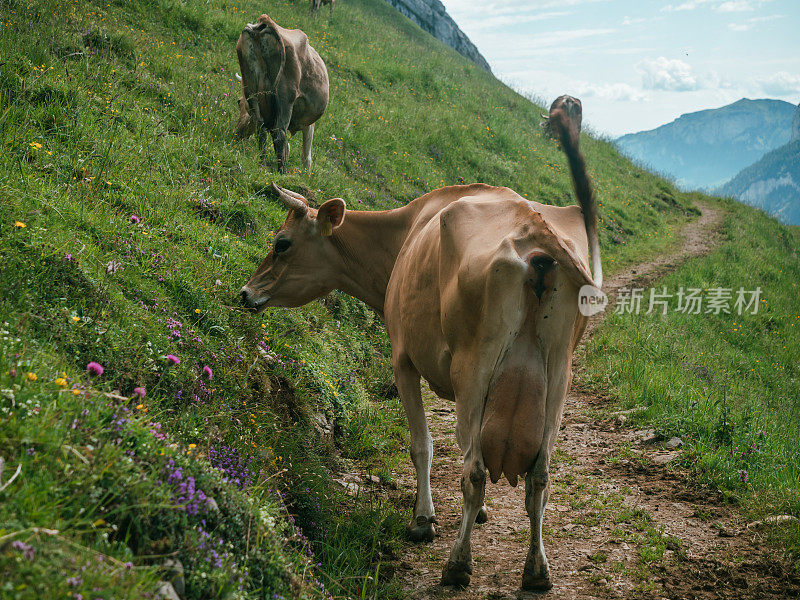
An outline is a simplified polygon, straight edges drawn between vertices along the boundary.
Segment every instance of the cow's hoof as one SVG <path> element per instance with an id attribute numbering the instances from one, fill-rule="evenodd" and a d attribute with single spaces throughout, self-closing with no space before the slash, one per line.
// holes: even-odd
<path id="1" fill-rule="evenodd" d="M 420 515 L 407 526 L 407 533 L 412 542 L 430 542 L 434 539 L 436 532 L 434 524 L 437 523 L 435 516 L 431 517 L 427 517 Z"/>
<path id="2" fill-rule="evenodd" d="M 534 592 L 542 592 L 550 590 L 552 587 L 552 583 L 548 572 L 545 576 L 539 575 L 535 576 L 532 574 L 523 572 L 522 586 L 521 587 L 523 591 Z"/>
<path id="3" fill-rule="evenodd" d="M 488 513 L 487 509 L 484 504 L 479 510 L 476 516 L 475 523 L 478 524 L 485 524 L 488 520 Z"/>
<path id="4" fill-rule="evenodd" d="M 472 573 L 472 568 L 470 564 L 466 563 L 456 563 L 448 561 L 443 569 L 441 583 L 442 586 L 454 586 L 460 588 L 464 588 L 469 585 Z"/>

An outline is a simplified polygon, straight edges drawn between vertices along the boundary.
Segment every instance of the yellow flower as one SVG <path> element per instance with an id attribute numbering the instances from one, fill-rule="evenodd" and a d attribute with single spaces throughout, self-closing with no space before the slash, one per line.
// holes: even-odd
<path id="1" fill-rule="evenodd" d="M 73 389 L 72 391 L 73 395 L 78 395 L 82 392 L 78 389 Z"/>
<path id="2" fill-rule="evenodd" d="M 28 380 L 32 381 L 36 381 L 38 378 L 36 374 L 32 372 L 29 372 L 27 375 Z"/>
<path id="3" fill-rule="evenodd" d="M 57 386 L 62 387 L 66 387 L 67 385 L 67 381 L 64 377 L 60 377 L 56 379 L 55 380 L 54 382 Z"/>
<path id="4" fill-rule="evenodd" d="M 188 448 L 192 449 L 196 447 L 196 444 L 192 443 L 188 445 Z"/>
<path id="5" fill-rule="evenodd" d="M 198 314 L 201 312 L 201 309 L 197 308 L 194 312 Z"/>
<path id="6" fill-rule="evenodd" d="M 80 321 L 80 317 L 74 316 L 73 315 L 72 319 L 74 322 L 78 322 Z"/>
<path id="7" fill-rule="evenodd" d="M 140 404 L 135 407 L 137 408 L 135 409 L 140 410 L 144 408 L 144 405 L 142 404 Z"/>
<path id="8" fill-rule="evenodd" d="M 27 225 L 23 222 L 19 221 L 15 221 L 14 223 L 14 227 L 17 228 L 25 228 L 26 226 Z"/>
<path id="9" fill-rule="evenodd" d="M 42 148 L 42 144 L 37 142 L 32 142 L 28 144 L 31 145 L 29 146 L 35 149 L 38 150 Z"/>

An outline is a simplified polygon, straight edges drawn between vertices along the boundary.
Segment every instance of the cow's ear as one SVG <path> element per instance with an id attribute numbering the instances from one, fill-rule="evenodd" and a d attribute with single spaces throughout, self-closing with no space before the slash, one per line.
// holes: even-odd
<path id="1" fill-rule="evenodd" d="M 333 229 L 341 225 L 345 217 L 346 207 L 344 200 L 340 198 L 334 198 L 327 201 L 318 209 L 317 218 L 317 226 L 319 233 L 323 236 L 328 236 L 332 235 Z"/>

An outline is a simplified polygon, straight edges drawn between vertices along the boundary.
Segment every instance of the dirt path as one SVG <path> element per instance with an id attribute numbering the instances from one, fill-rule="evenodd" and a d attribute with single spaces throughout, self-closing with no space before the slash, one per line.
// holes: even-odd
<path id="1" fill-rule="evenodd" d="M 574 388 L 569 397 L 551 469 L 551 494 L 545 517 L 545 542 L 554 588 L 541 596 L 549 598 L 782 598 L 800 596 L 800 580 L 763 549 L 758 528 L 746 529 L 735 512 L 713 495 L 690 487 L 682 473 L 669 465 L 681 450 L 666 450 L 664 442 L 649 442 L 650 432 L 635 432 L 624 427 L 625 416 L 609 414 L 603 400 Z M 496 485 L 487 484 L 486 501 L 490 522 L 476 527 L 473 537 L 474 576 L 467 590 L 440 587 L 438 580 L 459 526 L 461 507 L 459 483 L 462 462 L 454 437 L 455 419 L 454 404 L 427 392 L 424 399 L 434 441 L 433 496 L 440 525 L 436 539 L 431 544 L 409 545 L 397 572 L 411 598 L 493 599 L 516 598 L 528 545 L 529 521 L 524 509 L 524 484 L 513 489 L 503 480 Z M 681 247 L 663 257 L 631 268 L 607 281 L 604 287 L 612 300 L 618 289 L 631 285 L 644 286 L 689 258 L 706 253 L 714 245 L 722 214 L 704 205 L 702 216 L 684 228 Z M 398 477 L 403 487 L 413 490 L 415 475 L 410 468 Z M 598 324 L 599 319 L 590 324 L 589 333 Z"/>

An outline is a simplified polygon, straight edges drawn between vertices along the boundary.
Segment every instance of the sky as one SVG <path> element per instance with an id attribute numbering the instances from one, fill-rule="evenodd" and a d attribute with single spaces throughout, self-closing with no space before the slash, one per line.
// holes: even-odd
<path id="1" fill-rule="evenodd" d="M 800 0 L 674 0 L 668 3 L 645 0 L 441 0 L 453 18 L 489 62 L 495 75 L 514 89 L 542 100 L 546 106 L 564 92 L 582 99 L 584 123 L 598 133 L 613 136 L 655 128 L 689 112 L 723 106 L 744 97 L 781 99 L 796 104 L 800 101 Z"/>

